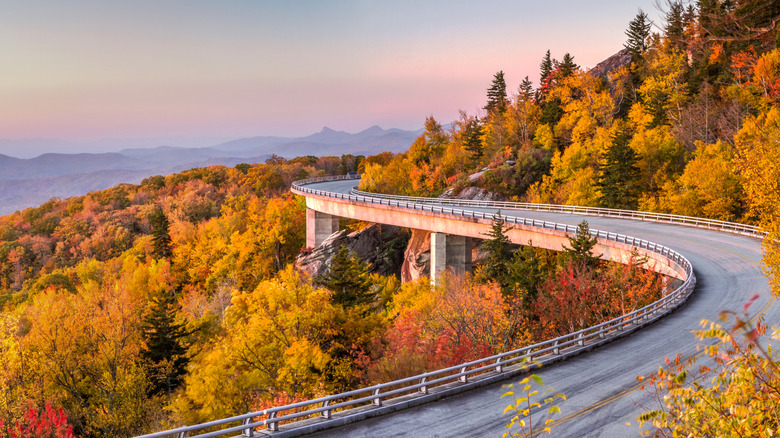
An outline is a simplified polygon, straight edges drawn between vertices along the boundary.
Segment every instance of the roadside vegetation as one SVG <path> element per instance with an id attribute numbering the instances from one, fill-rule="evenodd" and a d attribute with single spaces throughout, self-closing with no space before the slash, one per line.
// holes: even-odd
<path id="1" fill-rule="evenodd" d="M 0 218 L 0 437 L 24 435 L 34 429 L 56 436 L 128 436 L 284 404 L 454 364 L 589 326 L 649 303 L 669 289 L 664 278 L 639 268 L 641 259 L 622 266 L 595 258 L 585 230 L 572 237 L 569 250 L 557 253 L 526 246 L 509 246 L 500 217 L 482 243 L 484 259 L 471 276 L 446 275 L 436 288 L 425 279 L 401 284 L 398 277 L 371 274 L 368 264 L 343 249 L 326 274 L 313 279 L 294 270 L 293 263 L 305 242 L 305 203 L 288 192 L 292 181 L 308 177 L 360 171 L 362 190 L 433 197 L 449 190 L 456 195 L 472 185 L 507 200 L 638 209 L 758 224 L 772 234 L 765 244 L 765 262 L 774 294 L 779 292 L 780 182 L 780 52 L 777 48 L 779 7 L 771 1 L 720 2 L 669 3 L 666 20 L 655 33 L 641 11 L 628 25 L 624 61 L 584 72 L 569 53 L 556 61 L 548 51 L 541 60 L 538 87 L 527 77 L 509 94 L 503 71 L 493 76 L 482 113 L 462 116 L 447 130 L 431 116 L 425 122 L 425 131 L 404 154 L 383 153 L 371 156 L 272 158 L 264 163 L 197 169 L 47 203 Z M 711 408 L 713 396 L 727 402 L 776 399 L 777 359 L 755 342 L 763 332 L 762 324 L 745 325 L 741 315 L 735 328 L 748 328 L 745 340 L 718 327 L 707 327 L 702 336 L 719 338 L 725 346 L 707 353 L 723 359 L 720 367 L 700 374 L 687 372 L 694 366 L 678 360 L 649 380 L 658 390 L 662 406 L 643 418 L 671 436 L 695 434 L 705 422 L 715 427 L 723 411 Z M 772 436 L 780 427 L 773 403 L 730 410 L 742 436 Z M 723 392 L 715 394 L 704 379 L 714 374 Z M 712 436 L 730 436 L 727 428 L 728 423 Z"/>

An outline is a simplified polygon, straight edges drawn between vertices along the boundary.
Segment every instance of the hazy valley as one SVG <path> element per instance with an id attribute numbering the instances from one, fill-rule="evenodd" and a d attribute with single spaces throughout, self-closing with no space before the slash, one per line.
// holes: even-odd
<path id="1" fill-rule="evenodd" d="M 0 215 L 39 205 L 54 197 L 62 199 L 112 187 L 121 183 L 135 184 L 152 175 L 166 175 L 193 168 L 219 164 L 231 167 L 243 162 L 251 163 L 262 162 L 273 154 L 287 158 L 310 155 L 318 156 L 350 154 L 359 155 L 372 155 L 383 151 L 400 152 L 405 151 L 421 131 L 408 131 L 397 129 L 384 129 L 374 126 L 357 133 L 350 133 L 323 128 L 320 132 L 308 136 L 295 138 L 264 136 L 237 139 L 220 143 L 210 147 L 182 147 L 160 146 L 152 148 L 131 148 L 109 153 L 78 153 L 74 154 L 48 153 L 26 159 L 0 154 Z M 55 148 L 62 147 L 63 142 L 53 141 L 40 141 L 35 144 L 37 148 Z M 13 142 L 7 140 L 2 142 L 8 150 L 18 150 L 27 144 L 22 141 Z"/>

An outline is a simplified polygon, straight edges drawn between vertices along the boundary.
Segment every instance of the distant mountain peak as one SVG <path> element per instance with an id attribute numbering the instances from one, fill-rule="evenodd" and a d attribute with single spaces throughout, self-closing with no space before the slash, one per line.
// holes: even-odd
<path id="1" fill-rule="evenodd" d="M 386 131 L 378 125 L 374 125 L 360 132 L 360 134 L 368 134 L 379 133 L 383 133 Z"/>

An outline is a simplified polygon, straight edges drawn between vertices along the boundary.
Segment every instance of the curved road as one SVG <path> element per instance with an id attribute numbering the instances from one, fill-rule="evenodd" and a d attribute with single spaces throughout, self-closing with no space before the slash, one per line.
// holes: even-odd
<path id="1" fill-rule="evenodd" d="M 680 353 L 685 356 L 697 354 L 697 340 L 691 332 L 698 328 L 700 319 L 716 320 L 721 310 L 739 310 L 755 293 L 761 295 L 751 308 L 752 313 L 765 312 L 766 320 L 771 322 L 780 320 L 780 306 L 775 306 L 761 268 L 761 241 L 755 238 L 691 227 L 623 219 L 518 210 L 501 209 L 503 215 L 540 219 L 575 225 L 586 219 L 592 229 L 607 230 L 645 239 L 667 245 L 687 257 L 693 265 L 698 282 L 696 290 L 686 305 L 658 322 L 631 335 L 587 353 L 537 371 L 548 387 L 567 396 L 568 401 L 559 404 L 562 411 L 552 429 L 553 436 L 572 437 L 618 437 L 639 436 L 637 417 L 645 410 L 657 408 L 657 403 L 640 389 L 636 377 L 657 371 L 667 357 L 671 358 Z M 506 431 L 505 426 L 511 415 L 502 413 L 509 400 L 499 398 L 506 390 L 497 384 L 411 409 L 310 435 L 316 437 L 499 437 Z M 347 194 L 355 184 L 354 180 L 315 183 L 306 187 Z M 473 208 L 478 211 L 495 211 L 491 209 Z"/>

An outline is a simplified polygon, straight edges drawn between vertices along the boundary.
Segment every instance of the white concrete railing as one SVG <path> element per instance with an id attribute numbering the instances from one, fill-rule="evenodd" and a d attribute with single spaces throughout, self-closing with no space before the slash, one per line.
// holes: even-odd
<path id="1" fill-rule="evenodd" d="M 666 246 L 622 234 L 591 230 L 591 236 L 630 245 L 656 253 L 671 261 L 685 272 L 686 278 L 678 288 L 650 305 L 602 323 L 549 340 L 446 368 L 338 394 L 190 426 L 144 435 L 137 438 L 180 437 L 213 437 L 239 433 L 243 436 L 255 436 L 254 428 L 265 427 L 272 431 L 278 431 L 280 423 L 316 416 L 321 417 L 324 421 L 300 421 L 301 427 L 291 424 L 289 429 L 273 436 L 295 436 L 320 430 L 328 419 L 345 425 L 334 417 L 334 413 L 349 408 L 370 406 L 369 411 L 362 411 L 362 416 L 372 416 L 398 409 L 388 405 L 400 398 L 409 406 L 497 381 L 506 379 L 540 365 L 560 360 L 616 339 L 653 322 L 677 308 L 686 301 L 694 290 L 696 279 L 690 262 L 683 256 Z M 350 194 L 337 193 L 304 187 L 309 184 L 324 181 L 356 179 L 345 176 L 306 179 L 293 183 L 292 192 L 371 204 L 379 204 L 464 217 L 492 220 L 495 214 L 431 205 L 430 198 L 396 197 L 354 191 Z M 652 213 L 642 216 L 628 216 L 625 210 L 602 209 L 531 204 L 436 199 L 435 203 L 449 203 L 455 201 L 454 205 L 507 208 L 524 208 L 517 205 L 537 206 L 536 210 L 583 214 L 594 214 L 652 220 Z M 576 226 L 504 215 L 507 224 L 519 224 L 576 234 Z M 761 237 L 762 233 L 754 227 L 732 224 L 722 230 Z M 225 429 L 194 435 L 188 433 L 227 425 L 231 423 L 242 423 Z M 658 215 L 660 222 L 670 222 L 670 218 L 686 218 L 682 216 Z M 703 226 L 698 223 L 685 221 L 677 223 L 692 226 Z M 710 221 L 710 227 L 712 223 L 731 224 L 720 221 Z M 526 365 L 529 359 L 535 362 L 530 366 Z"/>

